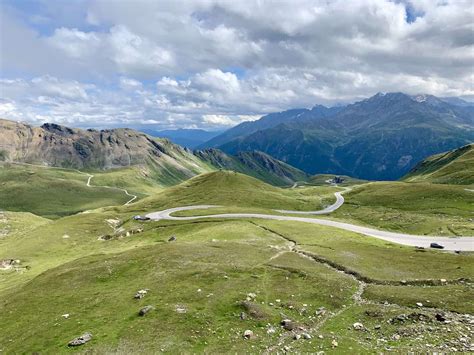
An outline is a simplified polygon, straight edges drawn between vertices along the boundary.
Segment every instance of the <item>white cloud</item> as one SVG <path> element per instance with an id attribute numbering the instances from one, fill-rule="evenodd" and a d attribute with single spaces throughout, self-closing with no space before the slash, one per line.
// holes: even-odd
<path id="1" fill-rule="evenodd" d="M 13 9 L 1 5 L 1 72 L 0 91 L 4 112 L 35 121 L 46 118 L 62 122 L 107 123 L 159 122 L 164 126 L 212 126 L 233 124 L 254 116 L 293 107 L 308 107 L 318 103 L 327 104 L 358 99 L 380 91 L 401 91 L 440 95 L 473 96 L 474 28 L 474 7 L 471 0 L 419 0 L 391 1 L 387 0 L 329 1 L 295 0 L 291 2 L 204 0 L 178 2 L 174 1 L 122 0 L 111 5 L 109 0 L 75 2 L 73 12 L 64 11 L 69 7 L 63 2 L 50 2 L 45 11 L 32 14 L 18 2 Z M 407 22 L 407 12 L 416 13 L 416 19 Z M 45 23 L 52 30 L 44 32 Z"/>
<path id="2" fill-rule="evenodd" d="M 72 29 L 62 27 L 55 30 L 53 36 L 49 37 L 48 40 L 52 45 L 64 51 L 68 55 L 74 58 L 81 58 L 90 56 L 96 54 L 101 44 L 101 40 L 98 34 L 93 32 L 87 33 L 74 28 Z"/>

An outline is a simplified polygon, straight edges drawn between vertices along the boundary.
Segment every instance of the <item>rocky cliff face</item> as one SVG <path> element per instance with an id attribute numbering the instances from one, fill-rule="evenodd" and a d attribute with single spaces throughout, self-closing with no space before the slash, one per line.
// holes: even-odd
<path id="1" fill-rule="evenodd" d="M 5 161 L 20 162 L 70 168 L 106 169 L 151 163 L 170 166 L 178 170 L 189 171 L 190 175 L 207 170 L 199 165 L 200 161 L 188 150 L 173 144 L 165 139 L 153 138 L 143 133 L 129 129 L 98 130 L 89 130 L 73 129 L 54 124 L 45 124 L 40 127 L 33 127 L 29 125 L 0 119 L 0 159 Z"/>

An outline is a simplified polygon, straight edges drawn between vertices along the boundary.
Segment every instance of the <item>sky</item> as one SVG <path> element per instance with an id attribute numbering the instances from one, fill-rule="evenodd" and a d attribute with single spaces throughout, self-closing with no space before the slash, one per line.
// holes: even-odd
<path id="1" fill-rule="evenodd" d="M 255 120 L 267 113 L 319 104 L 332 105 L 351 102 L 382 92 L 402 91 L 411 94 L 429 94 L 474 99 L 474 0 L 333 0 L 276 0 L 272 1 L 256 0 L 0 0 L 0 117 L 37 124 L 52 122 L 78 127 L 116 127 L 150 125 L 158 129 L 188 128 L 225 129 L 244 121 Z"/>

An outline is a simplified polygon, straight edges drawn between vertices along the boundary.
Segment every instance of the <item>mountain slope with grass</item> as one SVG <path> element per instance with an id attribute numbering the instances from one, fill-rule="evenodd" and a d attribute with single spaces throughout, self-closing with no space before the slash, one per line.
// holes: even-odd
<path id="1" fill-rule="evenodd" d="M 309 177 L 306 173 L 272 157 L 269 155 L 258 151 L 244 152 L 240 152 L 235 156 L 229 155 L 217 149 L 207 149 L 194 152 L 202 160 L 207 162 L 211 165 L 220 169 L 231 170 L 252 176 L 271 184 L 284 186 L 291 185 L 297 181 L 306 181 Z"/>
<path id="2" fill-rule="evenodd" d="M 292 185 L 295 181 L 308 179 L 306 174 L 299 170 L 263 153 L 257 152 L 239 152 L 233 157 L 217 150 L 199 151 L 195 153 L 188 149 L 172 143 L 168 139 L 155 138 L 131 129 L 117 129 L 101 131 L 74 129 L 54 124 L 45 124 L 40 127 L 34 127 L 24 124 L 0 119 L 0 161 L 26 163 L 36 165 L 77 169 L 98 172 L 103 175 L 102 171 L 106 173 L 102 180 L 116 182 L 112 186 L 125 188 L 136 187 L 137 183 L 132 186 L 126 182 L 139 181 L 145 188 L 138 188 L 141 192 L 153 190 L 154 185 L 165 187 L 177 184 L 199 174 L 219 169 L 230 169 L 250 175 L 276 185 Z"/>
<path id="3" fill-rule="evenodd" d="M 320 173 L 341 174 L 371 180 L 395 180 L 404 175 L 420 161 L 430 155 L 457 148 L 474 140 L 474 106 L 468 104 L 460 105 L 452 101 L 448 102 L 430 95 L 411 96 L 401 93 L 376 94 L 365 100 L 322 114 L 313 115 L 307 110 L 291 110 L 280 113 L 272 120 L 270 114 L 260 120 L 240 125 L 226 132 L 207 143 L 211 146 L 215 146 L 230 154 L 246 151 L 256 150 L 264 152 L 310 174 Z"/>
<path id="4" fill-rule="evenodd" d="M 410 182 L 426 182 L 461 185 L 470 185 L 474 184 L 474 144 L 469 144 L 457 149 L 428 157 L 412 169 L 402 180 Z"/>

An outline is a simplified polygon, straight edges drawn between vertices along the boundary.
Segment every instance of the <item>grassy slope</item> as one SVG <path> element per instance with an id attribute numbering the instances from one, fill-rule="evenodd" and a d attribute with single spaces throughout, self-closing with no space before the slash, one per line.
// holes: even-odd
<path id="1" fill-rule="evenodd" d="M 473 213 L 474 209 L 474 194 L 460 186 L 422 183 L 384 182 L 379 182 L 360 185 L 351 192 L 345 194 L 345 204 L 330 217 L 342 219 L 356 223 L 375 226 L 379 228 L 397 231 L 402 231 L 413 234 L 444 235 L 474 235 Z"/>
<path id="2" fill-rule="evenodd" d="M 38 167 L 9 164 L 0 165 L 0 207 L 5 210 L 21 212 L 30 212 L 48 218 L 56 218 L 86 210 L 93 209 L 103 206 L 122 204 L 130 199 L 122 191 L 86 186 L 87 176 L 71 170 L 51 169 Z"/>
<path id="3" fill-rule="evenodd" d="M 125 353 L 166 351 L 173 352 L 261 352 L 269 345 L 280 351 L 284 343 L 294 351 L 309 352 L 317 351 L 355 353 L 385 351 L 386 344 L 376 344 L 380 335 L 390 339 L 401 327 L 386 322 L 393 316 L 410 312 L 415 302 L 430 300 L 432 306 L 447 310 L 474 313 L 473 304 L 465 300 L 474 298 L 471 286 L 458 283 L 447 286 L 390 286 L 382 283 L 421 279 L 454 281 L 460 278 L 473 278 L 473 256 L 468 254 L 457 255 L 436 251 L 420 251 L 336 229 L 293 222 L 262 221 L 218 221 L 182 222 L 168 221 L 140 223 L 129 220 L 134 214 L 147 212 L 154 208 L 196 203 L 217 203 L 229 206 L 267 206 L 273 208 L 314 208 L 314 201 L 305 196 L 310 189 L 278 189 L 241 175 L 227 172 L 206 174 L 129 206 L 106 208 L 90 213 L 71 216 L 50 222 L 39 219 L 34 229 L 15 232 L 0 240 L 0 258 L 13 258 L 22 260 L 23 272 L 0 272 L 0 313 L 2 317 L 1 348 L 5 353 L 42 351 L 48 353 L 67 353 L 66 342 L 86 331 L 91 331 L 95 338 L 81 350 L 99 353 L 114 351 Z M 396 302 L 402 306 L 384 306 L 377 304 L 355 305 L 352 297 L 358 284 L 352 277 L 295 253 L 288 253 L 289 240 L 295 241 L 298 248 L 334 265 L 381 284 L 368 286 L 363 296 L 369 300 Z M 438 323 L 431 323 L 433 330 L 420 342 L 409 337 L 393 343 L 400 350 L 419 349 L 426 343 L 438 345 L 457 338 L 457 332 L 446 333 Z M 300 321 L 314 336 L 322 334 L 324 339 L 294 342 L 289 335 L 279 340 L 279 334 L 286 334 L 278 325 L 282 315 Z M 128 237 L 99 242 L 98 236 L 114 232 L 107 219 L 118 219 L 125 231 L 141 225 L 145 232 Z M 239 315 L 244 309 L 238 304 L 251 291 L 258 295 L 252 306 L 259 317 L 241 321 Z M 362 337 L 351 328 L 358 320 L 371 329 L 377 324 L 384 324 L 375 334 L 372 329 Z M 321 306 L 338 313 L 324 323 L 313 314 Z M 147 303 L 155 306 L 155 310 L 144 318 L 137 317 L 136 312 Z M 150 293 L 141 301 L 132 300 L 133 294 L 140 288 L 150 288 Z M 242 340 L 244 329 L 252 329 L 258 337 L 251 341 Z M 184 305 L 188 310 L 185 315 L 175 312 L 176 305 Z M 266 334 L 267 323 L 278 329 L 274 335 Z M 333 337 L 340 343 L 337 349 L 330 349 Z M 177 235 L 177 242 L 166 243 L 170 235 Z M 65 313 L 72 315 L 66 320 L 60 316 Z M 436 194 L 438 202 L 444 203 L 441 195 Z M 437 333 L 442 334 L 439 339 L 430 338 Z M 378 316 L 368 315 L 368 309 Z"/>
<path id="4" fill-rule="evenodd" d="M 416 166 L 409 174 L 404 177 L 404 181 L 415 182 L 422 181 L 427 182 L 447 184 L 470 185 L 474 185 L 474 143 L 449 152 L 439 154 L 429 157 Z"/>
<path id="5" fill-rule="evenodd" d="M 302 210 L 312 210 L 320 208 L 322 205 L 334 200 L 333 193 L 335 188 L 285 189 L 279 188 L 266 184 L 259 180 L 242 174 L 229 171 L 219 171 L 197 176 L 179 185 L 170 188 L 154 196 L 145 199 L 130 207 L 138 212 L 145 210 L 152 211 L 158 209 L 197 204 L 212 204 L 228 206 L 249 207 L 264 209 L 276 208 Z"/>

